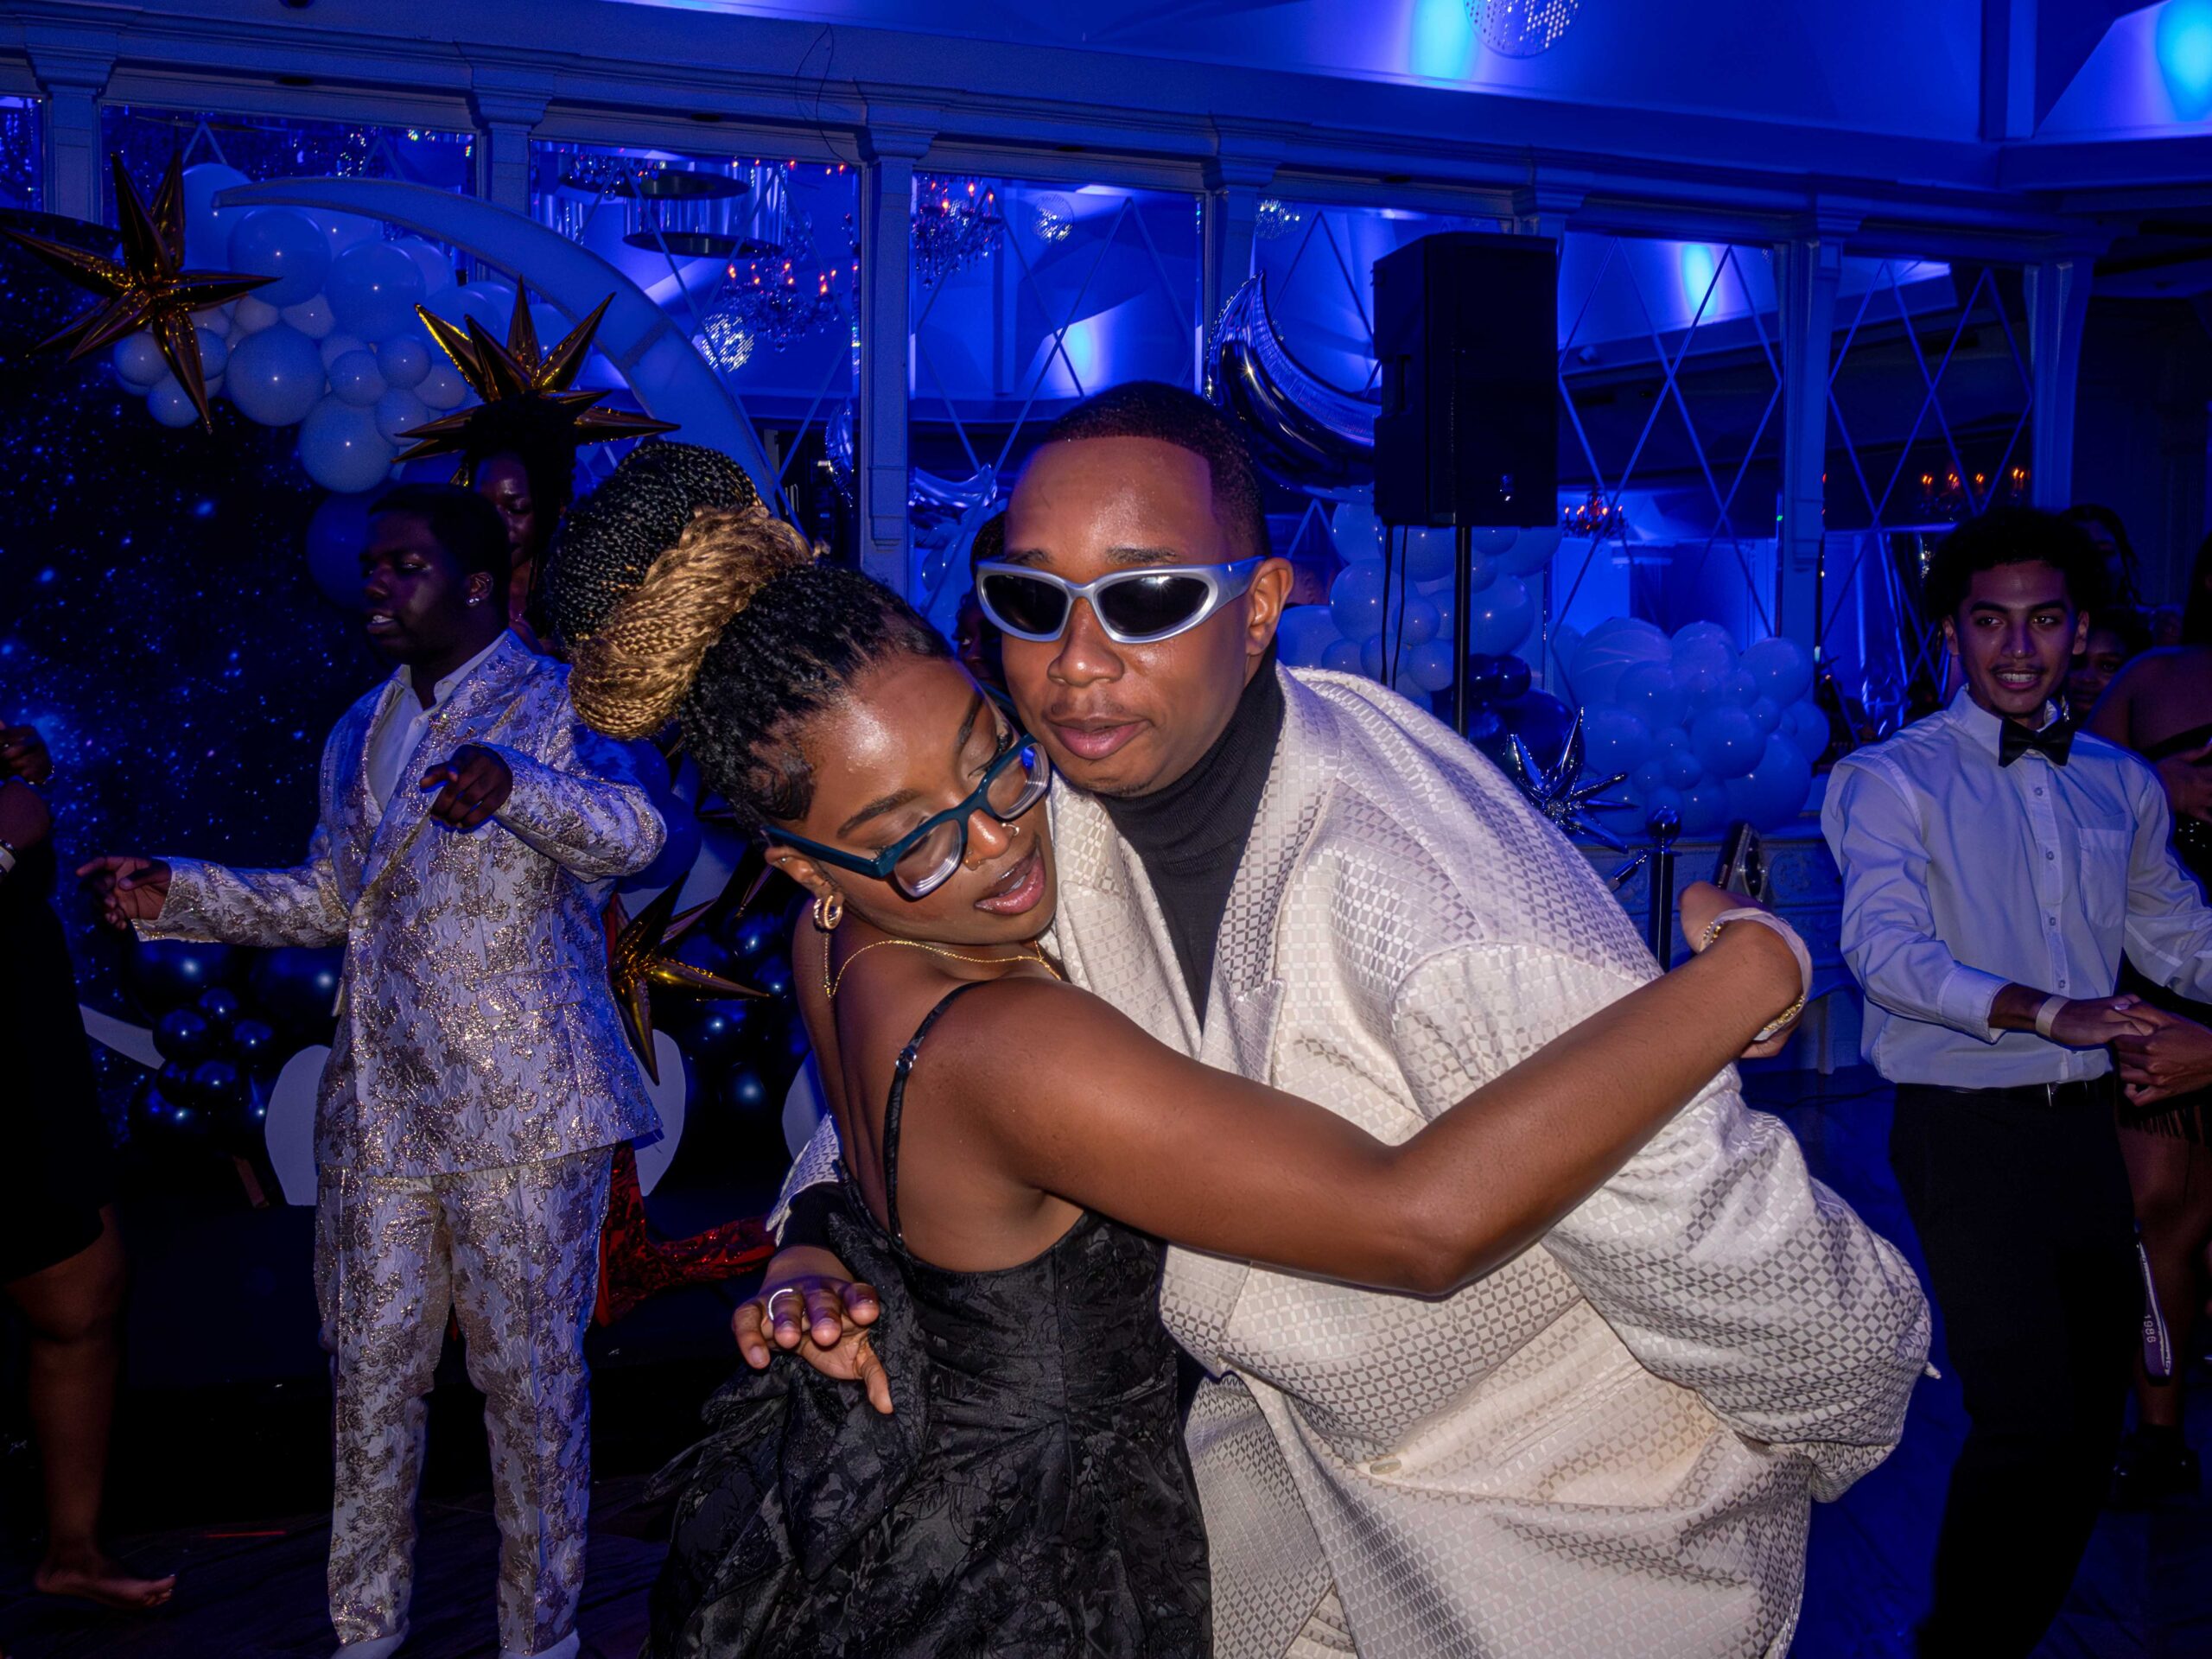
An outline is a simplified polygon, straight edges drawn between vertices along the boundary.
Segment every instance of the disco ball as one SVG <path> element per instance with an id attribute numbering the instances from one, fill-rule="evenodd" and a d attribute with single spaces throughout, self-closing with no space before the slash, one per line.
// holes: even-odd
<path id="1" fill-rule="evenodd" d="M 1467 11 L 1485 48 L 1505 55 L 1522 58 L 1536 56 L 1555 44 L 1574 20 L 1580 0 L 1467 0 Z"/>
<path id="2" fill-rule="evenodd" d="M 1301 211 L 1279 200 L 1268 198 L 1261 200 L 1258 206 L 1255 228 L 1255 234 L 1261 240 L 1275 240 L 1289 234 L 1302 222 L 1304 215 Z"/>

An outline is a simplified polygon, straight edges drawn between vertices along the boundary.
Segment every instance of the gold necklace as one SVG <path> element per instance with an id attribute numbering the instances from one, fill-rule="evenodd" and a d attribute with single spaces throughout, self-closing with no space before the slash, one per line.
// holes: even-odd
<path id="1" fill-rule="evenodd" d="M 1030 956 L 1007 958 L 984 957 L 958 953 L 919 941 L 888 937 L 874 942 L 855 951 L 838 969 L 833 980 L 830 971 L 830 947 L 825 940 L 823 988 L 826 999 L 833 1001 L 847 973 L 860 958 L 875 949 L 893 945 L 922 950 L 949 959 L 979 965 L 999 965 L 1033 959 L 1045 966 L 1056 980 L 1061 977 L 1034 941 L 1030 942 Z"/>

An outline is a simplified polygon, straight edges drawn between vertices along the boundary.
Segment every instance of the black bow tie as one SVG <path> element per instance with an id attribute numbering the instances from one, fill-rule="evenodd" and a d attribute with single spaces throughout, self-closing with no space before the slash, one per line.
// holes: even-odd
<path id="1" fill-rule="evenodd" d="M 2039 731 L 2031 731 L 2013 721 L 2005 721 L 2000 733 L 1999 766 L 2008 766 L 2023 753 L 2031 751 L 2041 752 L 2052 765 L 2063 767 L 2067 763 L 2075 728 L 2070 720 L 2063 717 Z"/>

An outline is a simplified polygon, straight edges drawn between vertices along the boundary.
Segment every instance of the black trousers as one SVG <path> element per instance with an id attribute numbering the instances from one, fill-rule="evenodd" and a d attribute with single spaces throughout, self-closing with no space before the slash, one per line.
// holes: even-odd
<path id="1" fill-rule="evenodd" d="M 2029 1654 L 2062 1605 L 2109 1484 L 2140 1326 L 2142 1288 L 2135 1258 L 2132 1199 L 2113 1122 L 2111 1089 L 2080 1090 L 2054 1105 L 2042 1090 L 1969 1090 L 1898 1084 L 1891 1160 L 1924 1252 L 1932 1293 L 1946 1322 L 1948 1357 L 1962 1384 L 1970 1430 L 1952 1476 L 1938 1541 L 1933 1610 L 1921 1632 L 1921 1654 L 1994 1659 Z"/>

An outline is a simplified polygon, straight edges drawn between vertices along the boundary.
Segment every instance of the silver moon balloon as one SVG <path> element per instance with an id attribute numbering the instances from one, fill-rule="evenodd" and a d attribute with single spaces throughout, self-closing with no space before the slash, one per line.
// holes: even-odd
<path id="1" fill-rule="evenodd" d="M 1281 481 L 1318 496 L 1335 497 L 1372 485 L 1376 404 L 1331 385 L 1298 363 L 1283 343 L 1269 314 L 1263 276 L 1255 275 L 1236 290 L 1214 328 L 1207 356 L 1209 397 L 1245 428 L 1260 463 Z"/>

